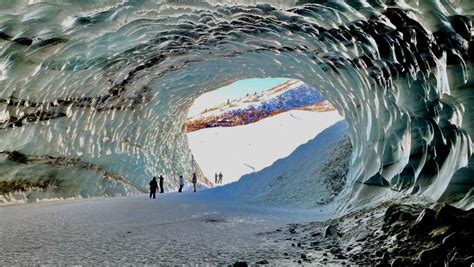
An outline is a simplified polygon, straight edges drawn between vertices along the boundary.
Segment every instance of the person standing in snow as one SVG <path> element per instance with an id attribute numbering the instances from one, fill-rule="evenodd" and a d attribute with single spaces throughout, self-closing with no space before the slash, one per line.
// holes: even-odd
<path id="1" fill-rule="evenodd" d="M 161 174 L 159 178 L 160 193 L 164 193 L 164 178 Z"/>
<path id="2" fill-rule="evenodd" d="M 193 188 L 193 192 L 196 192 L 197 178 L 196 173 L 193 173 L 192 180 Z"/>
<path id="3" fill-rule="evenodd" d="M 178 192 L 180 192 L 181 194 L 184 184 L 184 179 L 182 175 L 180 175 L 179 178 L 179 187 Z"/>
<path id="4" fill-rule="evenodd" d="M 150 190 L 150 198 L 151 198 L 155 199 L 156 197 L 156 191 L 158 187 L 157 180 L 156 182 L 156 177 L 152 177 L 154 178 L 149 182 Z"/>
<path id="5" fill-rule="evenodd" d="M 215 184 L 219 183 L 218 182 L 218 175 L 219 174 L 215 173 Z"/>
<path id="6" fill-rule="evenodd" d="M 219 180 L 218 178 L 218 183 L 221 184 L 222 184 L 223 175 L 221 171 L 218 176 Z"/>

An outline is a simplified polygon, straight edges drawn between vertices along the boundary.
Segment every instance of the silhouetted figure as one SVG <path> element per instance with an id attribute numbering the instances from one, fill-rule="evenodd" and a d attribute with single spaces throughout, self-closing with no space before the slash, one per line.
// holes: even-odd
<path id="1" fill-rule="evenodd" d="M 161 174 L 159 178 L 160 193 L 164 193 L 164 178 Z"/>
<path id="2" fill-rule="evenodd" d="M 156 191 L 158 187 L 157 180 L 156 182 L 156 177 L 152 177 L 154 178 L 149 182 L 150 190 L 150 198 L 151 198 L 155 199 L 156 195 Z"/>
<path id="3" fill-rule="evenodd" d="M 218 183 L 221 184 L 222 184 L 223 175 L 221 171 L 218 176 Z"/>
<path id="4" fill-rule="evenodd" d="M 193 192 L 196 192 L 197 178 L 196 173 L 193 173 L 192 180 L 193 188 Z"/>
<path id="5" fill-rule="evenodd" d="M 219 183 L 218 182 L 218 175 L 219 174 L 215 173 L 215 184 Z"/>
<path id="6" fill-rule="evenodd" d="M 182 175 L 180 175 L 179 180 L 179 187 L 178 192 L 180 192 L 181 194 L 184 184 L 184 179 Z"/>

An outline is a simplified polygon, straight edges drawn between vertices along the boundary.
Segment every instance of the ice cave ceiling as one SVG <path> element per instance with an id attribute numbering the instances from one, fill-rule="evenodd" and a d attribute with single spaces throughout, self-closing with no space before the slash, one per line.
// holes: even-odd
<path id="1" fill-rule="evenodd" d="M 390 194 L 416 193 L 435 199 L 467 193 L 473 186 L 474 179 L 471 136 L 474 132 L 472 122 L 474 41 L 472 27 L 474 3 L 467 1 L 323 1 L 270 1 L 266 4 L 253 1 L 188 1 L 155 1 L 139 0 L 107 1 L 12 1 L 0 2 L 0 165 L 3 170 L 0 180 L 42 187 L 60 187 L 64 194 L 72 196 L 110 195 L 135 192 L 144 188 L 150 176 L 161 172 L 172 180 L 182 173 L 189 175 L 192 169 L 191 157 L 183 129 L 187 111 L 195 98 L 204 93 L 240 79 L 260 77 L 284 77 L 298 79 L 315 86 L 333 103 L 349 124 L 353 151 L 344 197 L 366 195 L 366 184 L 391 188 Z"/>

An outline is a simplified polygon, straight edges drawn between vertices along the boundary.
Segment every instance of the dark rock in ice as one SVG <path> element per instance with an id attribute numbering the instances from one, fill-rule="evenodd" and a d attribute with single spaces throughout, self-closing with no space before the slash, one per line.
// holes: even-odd
<path id="1" fill-rule="evenodd" d="M 330 248 L 330 252 L 335 255 L 340 253 L 342 251 L 339 247 L 335 247 L 331 249 Z"/>
<path id="2" fill-rule="evenodd" d="M 390 259 L 390 257 L 388 253 L 386 251 L 384 254 L 383 252 L 382 258 L 381 258 L 383 262 L 388 262 Z"/>
<path id="3" fill-rule="evenodd" d="M 431 209 L 425 208 L 420 214 L 411 228 L 410 231 L 415 234 L 426 233 L 430 231 L 434 228 L 435 222 L 435 211 Z"/>
<path id="4" fill-rule="evenodd" d="M 15 162 L 22 163 L 27 163 L 28 161 L 28 160 L 27 156 L 17 151 L 10 151 L 12 152 L 8 152 L 8 159 Z"/>
<path id="5" fill-rule="evenodd" d="M 321 233 L 315 232 L 311 234 L 311 237 L 316 237 L 321 235 Z"/>
<path id="6" fill-rule="evenodd" d="M 396 221 L 404 221 L 411 220 L 416 218 L 416 215 L 419 211 L 413 207 L 408 205 L 403 205 L 395 204 L 390 206 L 389 206 L 386 211 L 384 217 L 384 223 L 387 224 L 391 224 L 395 222 Z"/>
<path id="7" fill-rule="evenodd" d="M 470 256 L 465 258 L 459 257 L 454 257 L 450 259 L 449 260 L 448 262 L 449 266 L 473 266 L 474 262 L 474 256 Z M 447 264 L 446 266 L 448 266 Z"/>
<path id="8" fill-rule="evenodd" d="M 306 260 L 307 259 L 307 255 L 305 254 L 301 254 L 301 259 Z"/>
<path id="9" fill-rule="evenodd" d="M 404 257 L 397 257 L 391 264 L 392 267 L 401 266 L 412 266 L 414 262 L 409 259 Z"/>
<path id="10" fill-rule="evenodd" d="M 460 15 L 454 15 L 449 17 L 449 21 L 454 30 L 463 38 L 466 40 L 470 40 L 472 27 L 472 23 L 470 19 L 468 17 Z"/>
<path id="11" fill-rule="evenodd" d="M 424 250 L 419 253 L 418 258 L 419 262 L 423 265 L 435 263 L 442 263 L 442 260 L 439 260 L 441 255 L 440 254 L 440 246 L 435 246 L 435 247 L 427 249 Z"/>
<path id="12" fill-rule="evenodd" d="M 380 257 L 383 255 L 383 251 L 379 250 L 378 249 L 375 253 L 375 256 Z"/>
<path id="13" fill-rule="evenodd" d="M 248 266 L 247 262 L 241 261 L 237 261 L 239 262 L 235 262 L 233 265 L 233 267 L 248 267 Z"/>
<path id="14" fill-rule="evenodd" d="M 390 186 L 390 183 L 379 173 L 378 173 L 373 176 L 365 181 L 364 180 L 364 184 L 370 185 L 374 185 L 388 187 Z"/>
<path id="15" fill-rule="evenodd" d="M 256 263 L 256 264 L 263 265 L 269 264 L 269 261 L 264 259 L 265 260 L 261 260 L 257 262 Z"/>
<path id="16" fill-rule="evenodd" d="M 12 40 L 12 41 L 18 44 L 26 46 L 30 46 L 32 44 L 33 40 L 29 38 L 25 37 L 21 37 L 17 38 Z"/>
<path id="17" fill-rule="evenodd" d="M 438 223 L 443 224 L 451 224 L 456 221 L 459 216 L 463 214 L 464 211 L 453 206 L 443 203 L 437 210 L 435 218 Z"/>
<path id="18" fill-rule="evenodd" d="M 336 227 L 337 226 L 332 225 L 328 225 L 330 226 L 327 226 L 325 230 L 325 234 L 324 236 L 325 238 L 332 237 L 341 236 L 341 235 L 338 231 Z"/>
<path id="19" fill-rule="evenodd" d="M 430 232 L 430 236 L 434 239 L 438 241 L 446 236 L 446 234 L 450 232 L 451 230 L 452 229 L 448 226 L 442 226 L 434 229 Z"/>
<path id="20" fill-rule="evenodd" d="M 9 40 L 13 37 L 7 33 L 3 31 L 0 31 L 0 39 L 7 40 Z"/>
<path id="21" fill-rule="evenodd" d="M 455 232 L 447 236 L 442 240 L 442 244 L 445 249 L 453 247 L 459 241 L 460 237 L 458 233 Z"/>

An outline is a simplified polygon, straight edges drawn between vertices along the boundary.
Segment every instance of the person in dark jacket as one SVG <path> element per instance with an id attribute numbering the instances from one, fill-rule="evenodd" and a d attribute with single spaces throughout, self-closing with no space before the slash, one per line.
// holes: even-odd
<path id="1" fill-rule="evenodd" d="M 195 174 L 194 172 L 192 176 L 193 192 L 196 192 L 197 180 L 196 172 Z"/>
<path id="2" fill-rule="evenodd" d="M 155 199 L 156 195 L 156 191 L 158 187 L 157 180 L 156 182 L 156 177 L 152 177 L 154 178 L 149 182 L 150 190 L 150 198 L 151 198 Z"/>
<path id="3" fill-rule="evenodd" d="M 184 179 L 182 175 L 180 175 L 179 178 L 179 187 L 178 192 L 180 192 L 181 194 L 184 184 Z"/>
<path id="4" fill-rule="evenodd" d="M 159 178 L 160 193 L 164 193 L 164 178 L 161 174 Z"/>

